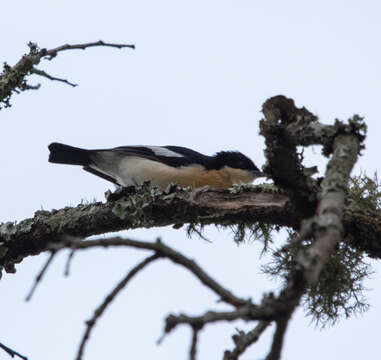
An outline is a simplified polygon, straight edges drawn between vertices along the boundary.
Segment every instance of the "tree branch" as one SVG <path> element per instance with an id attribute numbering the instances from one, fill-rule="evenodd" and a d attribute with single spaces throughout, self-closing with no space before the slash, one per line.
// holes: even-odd
<path id="1" fill-rule="evenodd" d="M 83 336 L 76 356 L 76 360 L 81 360 L 83 355 L 84 349 L 88 340 L 89 340 L 91 332 L 95 325 L 97 321 L 102 315 L 107 308 L 116 297 L 122 289 L 126 287 L 128 283 L 137 273 L 145 268 L 149 264 L 159 258 L 159 256 L 155 254 L 149 257 L 148 257 L 133 268 L 129 272 L 107 296 L 100 306 L 95 310 L 93 316 L 86 323 L 86 330 Z"/>
<path id="2" fill-rule="evenodd" d="M 1 343 L 0 344 L 0 348 L 2 349 L 12 357 L 12 358 L 16 356 L 24 360 L 28 360 L 28 358 L 27 357 L 22 355 L 14 350 L 5 345 Z"/>
<path id="3" fill-rule="evenodd" d="M 147 258 L 132 269 L 119 283 L 106 298 L 102 304 L 95 310 L 92 318 L 86 322 L 87 327 L 81 341 L 77 355 L 76 360 L 81 360 L 85 346 L 90 336 L 92 330 L 97 320 L 103 313 L 107 307 L 127 284 L 133 276 L 151 262 L 161 257 L 165 257 L 189 270 L 207 287 L 215 293 L 225 302 L 236 307 L 236 311 L 224 312 L 209 312 L 201 317 L 190 317 L 186 315 L 175 316 L 170 314 L 166 320 L 165 335 L 178 325 L 182 323 L 190 324 L 192 331 L 192 341 L 190 349 L 190 359 L 195 359 L 198 335 L 199 332 L 206 323 L 224 320 L 232 321 L 241 318 L 246 320 L 274 316 L 279 309 L 271 309 L 266 306 L 266 297 L 261 307 L 254 306 L 250 300 L 241 299 L 234 295 L 218 283 L 193 261 L 162 243 L 159 239 L 155 242 L 146 242 L 116 237 L 106 239 L 88 240 L 84 241 L 68 236 L 61 238 L 61 241 L 51 245 L 50 251 L 55 254 L 60 250 L 69 247 L 72 251 L 82 250 L 94 247 L 124 246 L 154 251 L 154 255 Z M 43 273 L 46 269 L 51 260 L 51 258 L 43 268 Z"/>
<path id="4" fill-rule="evenodd" d="M 102 247 L 119 246 L 130 247 L 154 251 L 157 256 L 168 258 L 173 262 L 182 266 L 191 272 L 207 287 L 219 296 L 221 300 L 234 306 L 239 306 L 247 304 L 248 301 L 237 297 L 217 282 L 202 269 L 195 261 L 188 258 L 164 244 L 159 239 L 155 242 L 146 242 L 123 238 L 119 237 L 115 237 L 102 239 L 81 241 L 66 237 L 62 239 L 60 243 L 51 244 L 51 250 L 56 251 L 63 248 L 69 247 L 75 250 L 82 250 L 94 247 Z"/>
<path id="5" fill-rule="evenodd" d="M 342 222 L 345 198 L 351 171 L 358 157 L 365 135 L 366 129 L 360 117 L 351 119 L 345 135 L 339 135 L 335 137 L 333 145 L 333 154 L 327 166 L 326 175 L 321 185 L 319 196 L 320 201 L 316 211 L 316 216 L 308 221 L 303 222 L 300 233 L 307 238 L 315 240 L 308 249 L 301 248 L 298 252 L 295 265 L 290 273 L 285 287 L 278 297 L 274 299 L 274 304 L 287 302 L 289 308 L 283 317 L 279 317 L 271 351 L 267 359 L 275 360 L 279 359 L 287 324 L 293 312 L 299 303 L 308 286 L 315 284 L 318 280 L 321 272 L 330 257 L 334 252 L 338 244 L 342 239 L 344 227 Z"/>
<path id="6" fill-rule="evenodd" d="M 38 275 L 36 276 L 35 281 L 30 291 L 27 296 L 26 295 L 25 301 L 30 301 L 38 285 L 41 281 L 49 266 L 54 258 L 56 254 L 56 252 L 55 250 L 51 250 L 50 253 L 50 255 L 48 259 Z"/>
<path id="7" fill-rule="evenodd" d="M 226 350 L 224 354 L 223 360 L 238 360 L 240 355 L 244 353 L 248 347 L 257 341 L 261 335 L 270 324 L 270 321 L 260 321 L 254 329 L 247 333 L 240 331 L 237 335 L 233 335 L 232 337 L 235 344 L 235 348 L 232 351 Z"/>
<path id="8" fill-rule="evenodd" d="M 316 197 L 318 190 L 318 183 L 310 176 L 315 172 L 305 168 L 302 164 L 302 159 L 297 150 L 298 141 L 300 137 L 290 136 L 286 130 L 288 126 L 297 126 L 295 120 L 301 118 L 308 124 L 312 122 L 316 122 L 317 118 L 306 109 L 299 109 L 295 107 L 294 101 L 283 96 L 276 96 L 267 100 L 263 105 L 262 111 L 265 116 L 260 122 L 260 134 L 264 136 L 266 145 L 265 154 L 267 162 L 263 170 L 270 174 L 276 186 L 286 190 L 288 194 L 296 203 L 298 207 L 302 208 L 305 216 L 312 216 L 316 203 Z"/>
<path id="9" fill-rule="evenodd" d="M 106 43 L 101 40 L 98 40 L 100 41 L 81 44 L 69 45 L 71 44 L 66 44 L 53 49 L 48 50 L 44 49 L 40 50 L 43 52 L 43 56 L 49 56 L 53 58 L 54 57 L 60 52 L 68 50 L 72 50 L 77 49 L 84 50 L 90 47 L 100 47 L 98 46 L 107 47 L 111 47 L 119 49 L 126 48 L 135 49 L 135 45 L 125 44 Z"/>
<path id="10" fill-rule="evenodd" d="M 352 135 L 342 135 L 337 137 L 334 143 L 334 152 L 332 157 L 327 166 L 326 175 L 321 185 L 320 200 L 317 212 L 317 216 L 311 220 L 315 223 L 314 230 L 314 235 L 315 241 L 307 251 L 299 253 L 297 261 L 303 267 L 305 277 L 309 284 L 314 284 L 318 280 L 319 276 L 329 257 L 334 251 L 338 243 L 342 240 L 344 229 L 342 222 L 345 199 L 350 173 L 357 159 L 360 146 L 358 138 Z M 308 226 L 307 223 L 303 226 Z"/>
<path id="11" fill-rule="evenodd" d="M 66 79 L 65 79 L 54 77 L 50 75 L 44 71 L 36 68 L 33 68 L 31 71 L 32 74 L 35 74 L 46 78 L 53 81 L 57 81 L 62 82 L 71 86 L 74 87 L 78 86 L 79 85 L 70 82 Z"/>
<path id="12" fill-rule="evenodd" d="M 270 352 L 266 358 L 266 360 L 279 360 L 281 357 L 281 352 L 287 327 L 289 320 L 289 316 L 286 316 L 276 321 L 276 329 L 273 337 L 273 341 Z"/>
<path id="13" fill-rule="evenodd" d="M 111 200 L 105 203 L 96 203 L 74 207 L 67 207 L 60 210 L 44 211 L 37 211 L 34 217 L 17 223 L 11 222 L 0 224 L 0 266 L 11 272 L 14 265 L 30 255 L 35 255 L 47 250 L 52 243 L 60 241 L 60 237 L 67 234 L 83 238 L 98 234 L 142 227 L 146 228 L 191 223 L 205 225 L 210 224 L 223 225 L 244 224 L 249 225 L 258 222 L 287 226 L 297 229 L 304 216 L 297 211 L 289 197 L 267 186 L 238 187 L 223 191 L 209 189 L 199 190 L 187 190 L 173 187 L 164 191 L 154 190 L 144 185 L 131 195 L 114 195 L 115 200 Z M 381 231 L 381 216 L 366 216 L 359 210 L 348 208 L 344 213 L 344 225 L 345 231 L 352 234 L 356 241 L 356 246 L 362 250 L 367 251 L 368 255 L 375 258 L 381 258 L 381 246 L 378 235 Z"/>
<path id="14" fill-rule="evenodd" d="M 35 66 L 39 64 L 41 60 L 46 58 L 50 60 L 57 56 L 58 53 L 66 50 L 83 49 L 97 46 L 119 48 L 117 49 L 128 48 L 134 49 L 135 45 L 106 43 L 100 40 L 101 41 L 72 45 L 66 44 L 49 50 L 47 49 L 39 49 L 37 45 L 38 44 L 30 43 L 28 45 L 30 49 L 29 53 L 24 55 L 14 66 L 4 65 L 3 73 L 0 74 L 0 111 L 1 109 L 1 105 L 6 108 L 11 106 L 10 101 L 13 92 L 19 93 L 20 92 L 31 89 L 38 89 L 40 85 L 34 86 L 29 85 L 26 81 L 26 77 L 30 74 L 34 73 L 52 80 L 64 82 L 74 87 L 75 85 L 64 79 L 57 78 L 50 75 L 41 70 L 35 68 Z"/>
<path id="15" fill-rule="evenodd" d="M 195 327 L 193 328 L 192 329 L 192 340 L 190 350 L 189 359 L 192 360 L 196 360 L 197 346 L 198 338 L 198 334 L 200 330 L 199 328 Z"/>
<path id="16" fill-rule="evenodd" d="M 93 235 L 142 227 L 147 228 L 161 226 L 175 225 L 187 223 L 229 225 L 239 223 L 254 223 L 258 221 L 269 222 L 291 226 L 296 226 L 298 217 L 289 200 L 286 196 L 278 193 L 260 193 L 261 187 L 256 187 L 244 189 L 237 194 L 237 189 L 222 191 L 204 189 L 204 191 L 196 190 L 185 190 L 174 186 L 166 191 L 153 190 L 147 186 L 143 186 L 134 194 L 122 196 L 117 200 L 104 203 L 99 202 L 87 205 L 79 205 L 73 208 L 67 207 L 60 210 L 44 211 L 37 211 L 34 217 L 17 223 L 11 222 L 0 224 L 0 266 L 10 269 L 14 263 L 19 262 L 26 256 L 38 254 L 48 248 L 50 244 L 59 241 L 61 236 L 68 235 L 84 238 Z"/>

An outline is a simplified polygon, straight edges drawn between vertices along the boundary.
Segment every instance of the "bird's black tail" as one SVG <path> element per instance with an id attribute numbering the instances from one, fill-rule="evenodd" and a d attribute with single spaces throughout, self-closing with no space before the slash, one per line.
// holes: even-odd
<path id="1" fill-rule="evenodd" d="M 59 143 L 51 143 L 48 147 L 50 151 L 49 162 L 66 164 L 79 165 L 85 166 L 91 163 L 90 155 L 92 151 L 74 147 Z"/>

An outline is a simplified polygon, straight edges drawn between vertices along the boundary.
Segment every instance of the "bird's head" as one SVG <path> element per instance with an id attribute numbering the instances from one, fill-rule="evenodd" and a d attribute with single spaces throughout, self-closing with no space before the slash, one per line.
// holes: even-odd
<path id="1" fill-rule="evenodd" d="M 252 160 L 247 157 L 243 154 L 237 151 L 221 151 L 216 154 L 215 157 L 216 164 L 221 168 L 225 166 L 235 169 L 248 171 L 256 178 L 261 177 L 265 177 L 266 175 L 258 169 L 258 167 L 254 164 Z"/>

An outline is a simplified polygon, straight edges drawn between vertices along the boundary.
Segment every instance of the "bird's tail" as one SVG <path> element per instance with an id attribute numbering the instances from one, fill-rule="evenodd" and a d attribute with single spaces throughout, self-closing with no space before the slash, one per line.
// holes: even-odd
<path id="1" fill-rule="evenodd" d="M 92 151 L 74 147 L 59 143 L 52 143 L 47 147 L 50 151 L 49 162 L 56 163 L 66 164 L 79 165 L 85 166 L 91 163 L 90 155 Z"/>

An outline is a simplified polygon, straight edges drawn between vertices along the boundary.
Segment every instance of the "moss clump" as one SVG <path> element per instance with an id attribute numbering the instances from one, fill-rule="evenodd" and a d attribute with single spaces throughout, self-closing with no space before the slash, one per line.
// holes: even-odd
<path id="1" fill-rule="evenodd" d="M 381 185 L 378 179 L 377 173 L 374 174 L 373 178 L 368 177 L 365 172 L 357 176 L 353 176 L 350 180 L 349 185 L 349 189 L 347 199 L 347 208 L 362 212 L 366 215 L 370 215 L 380 217 L 381 215 Z"/>
<path id="2" fill-rule="evenodd" d="M 372 270 L 369 264 L 365 260 L 365 256 L 363 252 L 356 249 L 352 246 L 352 239 L 348 237 L 339 246 L 334 255 L 330 257 L 319 278 L 318 282 L 313 286 L 308 288 L 303 300 L 304 308 L 307 314 L 312 317 L 316 324 L 322 327 L 328 325 L 332 325 L 342 317 L 346 318 L 363 312 L 369 309 L 364 293 L 366 289 L 364 288 L 363 281 L 372 274 Z M 295 266 L 294 258 L 301 248 L 290 248 L 274 251 L 272 261 L 262 267 L 262 271 L 266 274 L 274 278 L 280 278 L 285 282 L 289 273 Z M 294 233 L 290 233 L 290 241 L 297 235 Z M 306 242 L 302 245 L 306 248 L 310 245 L 310 242 Z"/>

